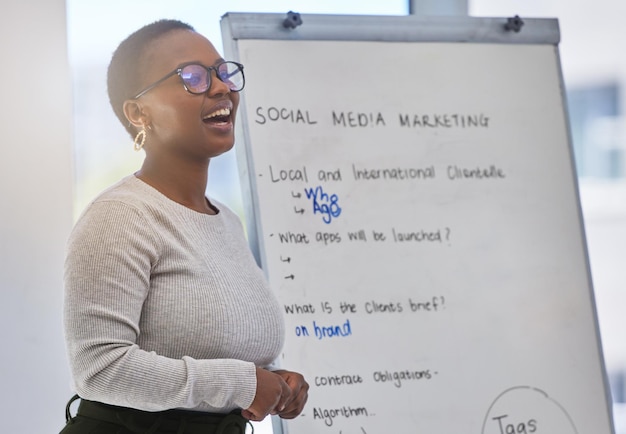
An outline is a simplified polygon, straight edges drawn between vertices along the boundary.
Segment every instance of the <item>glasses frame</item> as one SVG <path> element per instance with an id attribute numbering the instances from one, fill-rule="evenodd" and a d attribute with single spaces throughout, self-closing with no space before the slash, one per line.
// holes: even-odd
<path id="1" fill-rule="evenodd" d="M 237 66 L 243 78 L 243 84 L 239 90 L 230 90 L 233 92 L 240 92 L 245 86 L 244 64 L 233 61 L 223 61 L 213 66 L 207 67 L 196 62 L 187 63 L 180 66 L 153 83 L 149 85 L 135 95 L 132 99 L 137 99 L 139 98 L 171 77 L 171 76 L 178 75 L 186 91 L 192 94 L 197 95 L 204 93 L 210 89 L 212 82 L 212 76 L 211 71 L 214 70 L 216 76 L 220 81 L 224 82 L 218 73 L 218 68 L 225 64 L 233 64 Z M 191 65 L 195 65 L 204 68 L 207 72 L 207 89 L 201 92 L 195 92 L 190 90 L 187 86 L 181 75 L 183 69 Z"/>

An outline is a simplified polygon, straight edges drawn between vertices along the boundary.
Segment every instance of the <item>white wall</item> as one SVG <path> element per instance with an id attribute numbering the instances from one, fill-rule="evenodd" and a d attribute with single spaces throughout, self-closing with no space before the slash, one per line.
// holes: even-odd
<path id="1" fill-rule="evenodd" d="M 0 280 L 0 341 L 3 345 L 0 360 L 0 432 L 15 434 L 58 433 L 64 424 L 64 404 L 71 392 L 62 330 L 62 271 L 65 242 L 72 224 L 71 112 L 70 77 L 67 57 L 65 0 L 3 0 L 0 33 L 0 96 Z"/>

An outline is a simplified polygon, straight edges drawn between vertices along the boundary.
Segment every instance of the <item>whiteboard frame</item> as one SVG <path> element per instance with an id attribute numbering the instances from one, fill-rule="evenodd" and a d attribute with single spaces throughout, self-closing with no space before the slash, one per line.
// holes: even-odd
<path id="1" fill-rule="evenodd" d="M 264 40 L 368 41 L 373 42 L 427 42 L 521 44 L 534 44 L 551 45 L 555 48 L 562 105 L 567 131 L 566 130 L 574 192 L 577 198 L 579 228 L 583 244 L 590 305 L 593 311 L 598 358 L 601 364 L 608 416 L 612 423 L 611 434 L 615 434 L 612 400 L 603 352 L 593 286 L 576 170 L 563 75 L 558 46 L 560 42 L 560 31 L 558 18 L 522 18 L 523 24 L 520 31 L 509 30 L 506 26 L 509 18 L 497 17 L 439 16 L 397 16 L 301 14 L 302 24 L 294 28 L 287 28 L 283 24 L 288 14 L 272 13 L 229 13 L 223 15 L 220 21 L 225 58 L 239 60 L 238 41 L 243 39 Z M 246 111 L 240 111 L 236 135 L 240 144 L 236 148 L 249 243 L 258 264 L 265 269 L 266 260 L 260 226 L 258 197 L 254 180 L 250 175 L 254 167 L 250 149 L 251 145 Z M 287 433 L 286 426 L 274 417 L 274 432 Z M 245 106 L 245 91 L 241 94 L 242 106 Z"/>
<path id="2" fill-rule="evenodd" d="M 225 49 L 227 44 L 239 39 L 319 40 L 350 41 L 429 42 L 466 42 L 532 44 L 557 44 L 561 41 L 558 19 L 540 18 L 523 19 L 523 25 L 520 32 L 509 31 L 505 28 L 508 18 L 487 18 L 456 16 L 427 17 L 410 15 L 404 16 L 350 15 L 301 14 L 303 24 L 292 30 L 282 26 L 287 15 L 274 13 L 226 13 L 221 20 Z"/>

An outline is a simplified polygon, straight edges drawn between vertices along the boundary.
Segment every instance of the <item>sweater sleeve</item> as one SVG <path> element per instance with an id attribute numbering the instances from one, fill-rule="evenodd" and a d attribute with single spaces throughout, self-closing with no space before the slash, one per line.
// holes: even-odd
<path id="1" fill-rule="evenodd" d="M 136 343 L 141 331 L 139 327 L 142 307 L 150 289 L 151 270 L 159 260 L 160 250 L 159 235 L 133 206 L 118 201 L 102 201 L 92 204 L 78 222 L 69 240 L 65 268 L 64 322 L 71 369 L 77 393 L 83 398 L 149 411 L 157 411 L 174 408 L 208 407 L 229 411 L 235 408 L 248 408 L 254 399 L 256 388 L 256 372 L 254 363 L 231 359 L 198 360 L 185 356 L 177 360 L 143 350 Z"/>

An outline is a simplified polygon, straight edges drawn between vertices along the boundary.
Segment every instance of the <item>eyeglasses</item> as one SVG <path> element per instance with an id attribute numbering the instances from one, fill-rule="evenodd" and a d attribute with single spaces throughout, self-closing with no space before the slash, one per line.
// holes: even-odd
<path id="1" fill-rule="evenodd" d="M 214 70 L 217 78 L 228 86 L 231 91 L 238 92 L 244 88 L 245 80 L 242 64 L 232 61 L 224 61 L 214 66 L 208 67 L 194 63 L 181 66 L 145 88 L 138 93 L 133 99 L 137 99 L 163 82 L 173 75 L 178 75 L 181 79 L 184 87 L 186 91 L 192 94 L 201 94 L 205 92 L 210 88 L 212 76 L 211 71 Z"/>

